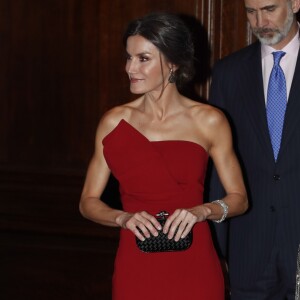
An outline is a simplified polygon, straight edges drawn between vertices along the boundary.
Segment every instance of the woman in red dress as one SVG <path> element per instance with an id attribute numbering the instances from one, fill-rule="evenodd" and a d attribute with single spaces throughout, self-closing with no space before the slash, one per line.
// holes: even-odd
<path id="1" fill-rule="evenodd" d="M 96 135 L 95 151 L 89 166 L 80 203 L 80 210 L 84 217 L 103 225 L 121 227 L 120 240 L 116 258 L 113 279 L 113 300 L 137 299 L 150 300 L 168 299 L 173 300 L 220 300 L 224 299 L 224 282 L 219 260 L 214 248 L 207 220 L 221 222 L 226 218 L 244 213 L 248 206 L 247 199 L 240 168 L 232 147 L 230 127 L 223 113 L 209 105 L 196 102 L 183 96 L 177 88 L 192 78 L 194 48 L 189 31 L 182 21 L 175 15 L 163 13 L 153 13 L 130 23 L 124 36 L 127 55 L 126 71 L 129 77 L 131 93 L 142 95 L 132 102 L 114 108 L 106 113 L 100 120 Z M 136 238 L 143 241 L 151 236 L 157 236 L 161 230 L 170 238 L 177 242 L 193 230 L 193 241 L 190 247 L 183 251 L 148 253 L 143 252 L 136 246 Z M 211 203 L 204 203 L 203 194 L 207 163 L 209 157 L 213 159 L 227 196 Z M 100 200 L 111 172 L 119 181 L 123 210 L 113 209 Z M 167 211 L 170 215 L 162 227 L 155 216 L 159 211 Z"/>

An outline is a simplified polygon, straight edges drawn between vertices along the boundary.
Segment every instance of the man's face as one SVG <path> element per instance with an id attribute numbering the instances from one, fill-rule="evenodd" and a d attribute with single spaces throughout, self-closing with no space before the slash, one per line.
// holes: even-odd
<path id="1" fill-rule="evenodd" d="M 296 23 L 294 15 L 293 6 L 294 2 L 299 0 L 245 0 L 245 4 L 247 16 L 250 25 L 255 36 L 259 39 L 261 43 L 272 46 L 281 48 L 287 44 L 291 38 L 292 33 L 291 33 L 293 24 Z"/>

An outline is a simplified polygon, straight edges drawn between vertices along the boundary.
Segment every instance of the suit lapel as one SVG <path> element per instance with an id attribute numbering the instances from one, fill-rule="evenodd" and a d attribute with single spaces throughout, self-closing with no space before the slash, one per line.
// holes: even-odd
<path id="1" fill-rule="evenodd" d="M 239 94 L 244 95 L 243 99 L 246 110 L 247 110 L 255 132 L 260 143 L 264 149 L 267 155 L 271 160 L 272 164 L 274 161 L 273 156 L 273 152 L 270 140 L 267 122 L 266 113 L 263 83 L 262 73 L 260 44 L 257 42 L 251 49 L 253 53 L 250 53 L 248 58 L 242 66 L 243 70 L 242 71 L 243 76 L 240 77 L 240 88 L 243 89 L 248 86 L 247 90 Z"/>
<path id="2" fill-rule="evenodd" d="M 283 131 L 281 148 L 279 154 L 278 160 L 279 160 L 281 155 L 286 149 L 288 142 L 291 137 L 293 132 L 296 128 L 297 123 L 300 121 L 299 115 L 300 111 L 300 95 L 299 97 L 300 89 L 300 61 L 299 54 L 298 52 L 298 56 L 295 70 L 292 83 L 287 106 Z"/>

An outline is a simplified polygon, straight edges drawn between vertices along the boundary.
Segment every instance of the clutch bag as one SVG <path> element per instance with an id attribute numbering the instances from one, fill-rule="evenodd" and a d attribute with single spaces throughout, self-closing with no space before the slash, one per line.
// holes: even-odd
<path id="1" fill-rule="evenodd" d="M 136 237 L 136 243 L 138 248 L 143 252 L 149 253 L 160 252 L 165 252 L 180 251 L 187 250 L 191 246 L 193 238 L 193 234 L 191 230 L 186 237 L 181 239 L 176 242 L 173 238 L 168 240 L 167 234 L 164 234 L 162 230 L 158 231 L 158 236 L 154 236 L 152 235 L 148 238 L 142 241 Z M 169 214 L 164 211 L 162 211 L 156 215 L 158 221 L 161 225 L 163 227 L 167 218 Z M 175 233 L 174 237 L 177 234 Z"/>

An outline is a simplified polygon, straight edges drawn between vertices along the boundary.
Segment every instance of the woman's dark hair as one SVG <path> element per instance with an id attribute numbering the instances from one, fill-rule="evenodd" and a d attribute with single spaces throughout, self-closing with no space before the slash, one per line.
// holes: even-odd
<path id="1" fill-rule="evenodd" d="M 175 14 L 160 12 L 155 12 L 130 22 L 123 36 L 123 43 L 126 48 L 127 41 L 128 37 L 136 35 L 142 36 L 156 46 L 169 62 L 177 66 L 177 70 L 175 72 L 176 84 L 179 88 L 192 79 L 194 74 L 194 47 L 191 35 L 189 30 L 182 20 Z"/>

